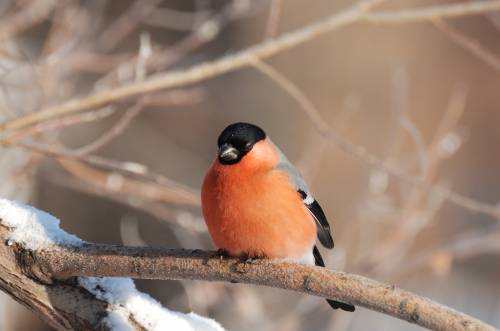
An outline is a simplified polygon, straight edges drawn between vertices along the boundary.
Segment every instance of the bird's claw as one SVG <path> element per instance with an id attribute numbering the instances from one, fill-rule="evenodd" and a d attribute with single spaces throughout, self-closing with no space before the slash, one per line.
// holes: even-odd
<path id="1" fill-rule="evenodd" d="M 245 264 L 253 264 L 257 262 L 258 258 L 254 257 L 247 257 L 244 261 Z"/>
<path id="2" fill-rule="evenodd" d="M 218 256 L 219 257 L 221 262 L 223 261 L 224 257 L 228 257 L 230 256 L 228 251 L 224 249 L 221 248 L 216 251 L 216 256 Z"/>

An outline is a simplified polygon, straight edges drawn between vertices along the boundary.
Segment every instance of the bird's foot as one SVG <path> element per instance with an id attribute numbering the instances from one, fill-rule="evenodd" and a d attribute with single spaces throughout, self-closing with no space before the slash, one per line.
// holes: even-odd
<path id="1" fill-rule="evenodd" d="M 243 262 L 243 263 L 248 264 L 253 264 L 257 262 L 258 262 L 258 260 L 263 258 L 255 255 L 244 254 L 246 255 L 242 255 L 241 258 Z"/>
<path id="2" fill-rule="evenodd" d="M 218 256 L 219 257 L 221 261 L 225 258 L 229 257 L 230 255 L 228 251 L 225 249 L 221 248 L 216 251 L 216 256 Z"/>
<path id="3" fill-rule="evenodd" d="M 244 261 L 244 263 L 248 264 L 252 264 L 256 263 L 259 258 L 255 257 L 247 257 Z"/>

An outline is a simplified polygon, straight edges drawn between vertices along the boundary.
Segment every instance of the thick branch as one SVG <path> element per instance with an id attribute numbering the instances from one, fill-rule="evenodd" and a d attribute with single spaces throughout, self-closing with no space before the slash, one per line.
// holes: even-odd
<path id="1" fill-rule="evenodd" d="M 49 325 L 58 330 L 109 330 L 106 326 L 100 322 L 102 317 L 106 315 L 107 303 L 97 299 L 77 285 L 68 283 L 47 286 L 27 276 L 24 272 L 23 266 L 27 263 L 32 266 L 32 256 L 29 251 L 19 250 L 14 246 L 5 245 L 8 231 L 0 225 L 0 289 L 44 319 Z M 31 268 L 31 272 L 40 273 Z"/>
<path id="2" fill-rule="evenodd" d="M 87 244 L 82 247 L 73 249 L 57 248 L 33 253 L 33 267 L 37 270 L 45 270 L 46 276 L 61 279 L 65 279 L 75 276 L 120 276 L 150 279 L 186 279 L 246 283 L 280 288 L 343 301 L 384 313 L 433 330 L 496 330 L 493 327 L 457 311 L 412 293 L 359 276 L 303 265 L 265 260 L 260 260 L 250 264 L 234 258 L 221 258 L 212 252 L 180 250 L 145 247 L 132 247 L 108 245 Z"/>

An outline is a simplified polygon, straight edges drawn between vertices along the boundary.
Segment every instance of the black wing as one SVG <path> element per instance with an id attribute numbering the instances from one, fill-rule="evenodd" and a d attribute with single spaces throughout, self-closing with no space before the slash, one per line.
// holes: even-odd
<path id="1" fill-rule="evenodd" d="M 320 242 L 323 246 L 330 249 L 334 247 L 334 243 L 331 234 L 330 226 L 322 209 L 318 202 L 303 191 L 299 189 L 298 193 L 302 196 L 305 206 L 308 208 L 315 220 L 317 225 L 317 235 Z"/>

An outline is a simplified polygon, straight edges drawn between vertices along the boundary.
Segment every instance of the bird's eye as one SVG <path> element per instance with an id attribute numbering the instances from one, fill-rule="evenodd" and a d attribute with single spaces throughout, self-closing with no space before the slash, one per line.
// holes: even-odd
<path id="1" fill-rule="evenodd" d="M 251 142 L 247 142 L 245 145 L 245 149 L 247 149 L 247 150 L 251 149 L 252 145 L 252 143 Z"/>

